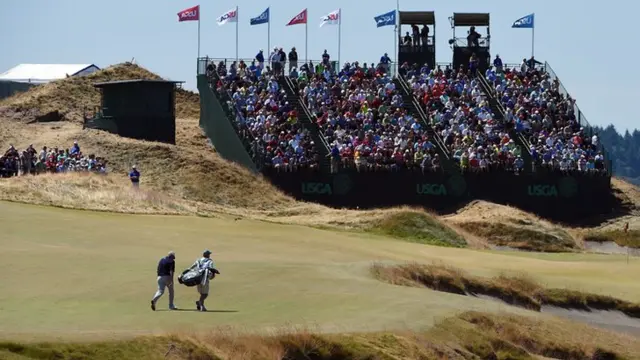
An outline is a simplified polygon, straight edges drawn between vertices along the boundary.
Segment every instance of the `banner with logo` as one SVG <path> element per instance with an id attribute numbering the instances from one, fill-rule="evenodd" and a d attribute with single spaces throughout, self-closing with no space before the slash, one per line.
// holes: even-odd
<path id="1" fill-rule="evenodd" d="M 199 5 L 180 11 L 177 15 L 178 15 L 179 22 L 188 21 L 196 21 L 200 20 L 200 12 Z"/>

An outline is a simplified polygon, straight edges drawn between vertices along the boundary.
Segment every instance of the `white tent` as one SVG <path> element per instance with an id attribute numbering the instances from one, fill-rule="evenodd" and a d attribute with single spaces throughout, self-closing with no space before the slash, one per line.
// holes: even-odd
<path id="1" fill-rule="evenodd" d="M 45 83 L 56 80 L 65 78 L 68 76 L 82 76 L 90 74 L 96 71 L 100 70 L 96 65 L 92 64 L 21 64 L 1 74 L 0 75 L 0 81 L 8 81 L 28 83 Z"/>

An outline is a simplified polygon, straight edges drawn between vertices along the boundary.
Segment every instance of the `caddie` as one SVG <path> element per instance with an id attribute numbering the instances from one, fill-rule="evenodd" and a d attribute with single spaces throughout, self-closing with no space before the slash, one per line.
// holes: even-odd
<path id="1" fill-rule="evenodd" d="M 196 301 L 196 308 L 198 311 L 202 311 L 206 312 L 207 310 L 205 306 L 205 300 L 208 296 L 209 292 L 209 286 L 210 280 L 214 278 L 216 274 L 220 274 L 218 270 L 215 267 L 214 261 L 210 258 L 211 254 L 211 250 L 205 250 L 203 253 L 203 257 L 195 261 L 195 263 L 189 269 L 199 269 L 205 272 L 200 284 L 197 285 L 197 290 L 200 295 L 199 301 Z"/>
<path id="2" fill-rule="evenodd" d="M 151 308 L 154 312 L 156 309 L 156 302 L 164 293 L 166 287 L 169 291 L 169 310 L 177 310 L 174 304 L 174 293 L 173 278 L 175 270 L 175 253 L 171 251 L 164 257 L 159 260 L 157 270 L 157 281 L 158 289 L 151 301 Z"/>

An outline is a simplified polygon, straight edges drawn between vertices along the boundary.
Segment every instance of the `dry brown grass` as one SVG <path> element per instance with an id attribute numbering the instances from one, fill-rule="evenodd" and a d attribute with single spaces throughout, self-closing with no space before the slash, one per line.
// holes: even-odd
<path id="1" fill-rule="evenodd" d="M 474 201 L 455 213 L 444 217 L 443 220 L 449 225 L 458 227 L 471 234 L 484 240 L 489 244 L 500 246 L 507 246 L 518 249 L 532 251 L 554 252 L 573 251 L 580 247 L 572 235 L 575 231 L 550 222 L 530 213 L 525 212 L 514 207 L 496 204 L 484 201 Z"/>
<path id="2" fill-rule="evenodd" d="M 132 213 L 202 215 L 225 214 L 282 223 L 315 226 L 328 226 L 345 230 L 389 230 L 394 231 L 399 229 L 374 228 L 374 224 L 391 222 L 399 216 L 410 215 L 437 222 L 432 215 L 420 210 L 403 207 L 383 210 L 360 211 L 332 209 L 320 205 L 299 202 L 283 194 L 263 178 L 220 158 L 209 146 L 196 120 L 182 119 L 177 121 L 177 144 L 171 145 L 122 138 L 112 134 L 90 129 L 82 130 L 78 124 L 69 123 L 25 124 L 0 120 L 0 148 L 12 144 L 22 149 L 32 143 L 38 148 L 42 145 L 68 147 L 77 139 L 83 152 L 97 154 L 110 160 L 108 176 L 74 174 L 18 177 L 0 181 L 0 199 L 13 201 L 72 208 Z M 134 163 L 142 172 L 141 192 L 132 192 L 125 174 Z M 439 234 L 446 233 L 456 238 L 441 224 L 432 228 Z M 401 230 L 425 232 L 430 229 L 412 229 L 404 226 Z M 127 196 L 136 196 L 132 202 L 126 202 Z"/>
<path id="3" fill-rule="evenodd" d="M 539 311 L 542 305 L 550 305 L 573 309 L 587 310 L 592 309 L 621 311 L 631 317 L 640 318 L 640 304 L 626 301 L 607 296 L 582 292 L 573 290 L 546 288 L 529 277 L 523 274 L 515 276 L 502 275 L 492 278 L 484 278 L 471 275 L 459 269 L 440 264 L 418 264 L 390 265 L 374 264 L 371 268 L 372 275 L 378 279 L 396 285 L 426 287 L 434 290 L 463 295 L 483 295 L 502 300 L 509 304 Z"/>
<path id="4" fill-rule="evenodd" d="M 229 329 L 220 329 L 207 333 L 149 337 L 98 343 L 62 343 L 34 344 L 0 343 L 0 356 L 17 356 L 22 360 L 52 358 L 64 360 L 69 359 L 89 358 L 99 360 L 111 360 L 128 358 L 151 359 L 190 359 L 211 360 L 218 359 L 241 360 L 269 359 L 306 360 L 349 360 L 460 359 L 537 359 L 541 358 L 576 359 L 616 359 L 621 358 L 636 359 L 640 357 L 640 343 L 635 338 L 556 318 L 537 318 L 503 314 L 489 314 L 477 312 L 466 312 L 457 316 L 445 319 L 426 332 L 400 332 L 341 334 L 318 334 L 305 329 L 276 330 L 270 334 L 248 334 Z"/>
<path id="5" fill-rule="evenodd" d="M 66 121 L 81 122 L 86 110 L 91 112 L 100 105 L 100 92 L 92 85 L 98 82 L 133 79 L 147 79 L 154 80 L 161 79 L 161 77 L 137 65 L 129 63 L 122 63 L 104 69 L 84 77 L 72 77 L 37 86 L 26 91 L 0 101 L 0 117 L 10 118 L 15 120 L 30 121 L 34 120 L 36 116 L 45 114 L 54 111 L 59 111 Z M 199 118 L 199 97 L 197 93 L 179 89 L 176 95 L 176 116 L 180 118 Z"/>

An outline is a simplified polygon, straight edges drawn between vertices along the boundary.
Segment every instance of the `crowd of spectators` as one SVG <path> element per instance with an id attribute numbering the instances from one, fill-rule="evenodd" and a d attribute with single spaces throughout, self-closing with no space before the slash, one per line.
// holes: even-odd
<path id="1" fill-rule="evenodd" d="M 523 169 L 522 149 L 510 137 L 508 124 L 497 120 L 481 87 L 478 79 L 465 67 L 455 70 L 450 67 L 431 69 L 427 66 L 410 66 L 406 63 L 401 66 L 400 72 L 406 77 L 409 86 L 424 107 L 432 128 L 439 134 L 447 150 L 464 171 L 487 171 L 491 169 L 500 168 L 518 172 Z"/>
<path id="2" fill-rule="evenodd" d="M 302 74 L 298 78 L 301 98 L 314 116 L 331 149 L 331 165 L 334 172 L 341 166 L 354 166 L 359 170 L 380 170 L 419 169 L 426 171 L 439 170 L 440 161 L 433 144 L 420 121 L 409 114 L 403 103 L 402 95 L 388 72 L 388 62 L 382 61 L 379 66 L 355 63 L 346 63 L 338 73 L 327 71 Z"/>
<path id="3" fill-rule="evenodd" d="M 285 90 L 280 87 L 277 74 L 268 67 L 264 68 L 264 64 L 257 64 L 253 61 L 249 67 L 243 60 L 237 64 L 233 63 L 228 69 L 223 62 L 209 67 L 209 71 L 216 71 L 219 79 L 215 85 L 216 91 L 228 93 L 232 102 L 229 106 L 234 106 L 237 111 L 236 126 L 252 143 L 263 165 L 286 171 L 291 171 L 301 168 L 318 168 L 319 160 L 314 144 L 308 132 L 298 120 L 298 113 L 294 106 L 289 103 Z"/>
<path id="4" fill-rule="evenodd" d="M 544 166 L 565 171 L 596 171 L 604 168 L 604 157 L 599 151 L 598 135 L 587 136 L 576 117 L 573 99 L 561 93 L 557 79 L 552 80 L 536 62 L 524 60 L 520 67 L 504 67 L 498 55 L 484 75 L 501 107 L 496 115 L 475 71 L 479 60 L 471 58 L 469 67 L 462 66 L 458 69 L 403 64 L 399 70 L 423 108 L 428 120 L 438 139 L 430 138 L 424 123 L 407 111 L 401 91 L 397 89 L 389 70 L 390 60 L 386 53 L 377 64 L 346 63 L 338 72 L 331 65 L 326 50 L 319 64 L 304 63 L 298 68 L 295 47 L 287 58 L 282 49 L 275 48 L 266 65 L 261 51 L 248 66 L 244 61 L 233 62 L 228 69 L 223 61 L 208 70 L 216 71 L 220 79 L 215 85 L 218 91 L 227 91 L 238 112 L 237 125 L 261 151 L 265 165 L 287 170 L 303 167 L 317 168 L 321 161 L 308 131 L 298 122 L 298 115 L 278 81 L 280 75 L 285 72 L 285 58 L 290 60 L 289 75 L 329 146 L 332 172 L 341 167 L 354 167 L 360 170 L 379 170 L 418 169 L 422 171 L 439 171 L 440 161 L 436 146 L 440 144 L 463 171 L 486 171 L 497 169 L 519 172 L 524 169 L 523 152 L 529 151 L 536 167 Z M 511 137 L 516 134 L 523 134 L 529 143 L 522 148 L 522 142 Z M 273 65 L 276 57 L 281 64 Z"/>
<path id="5" fill-rule="evenodd" d="M 552 79 L 543 67 L 537 67 L 534 61 L 524 59 L 519 67 L 508 68 L 496 67 L 487 69 L 485 76 L 496 92 L 496 97 L 505 109 L 507 122 L 513 123 L 517 131 L 524 134 L 530 145 L 529 150 L 536 165 L 567 171 L 593 172 L 605 169 L 603 154 L 599 150 L 599 140 L 597 134 L 587 134 L 576 117 L 575 100 L 561 92 L 560 84 L 557 78 Z"/>
<path id="6" fill-rule="evenodd" d="M 9 177 L 21 175 L 35 175 L 45 173 L 62 173 L 71 171 L 80 172 L 85 172 L 106 173 L 107 160 L 96 156 L 92 154 L 88 155 L 83 154 L 77 142 L 70 148 L 64 149 L 43 147 L 39 152 L 31 145 L 21 151 L 17 150 L 12 144 L 0 158 L 0 177 Z"/>

